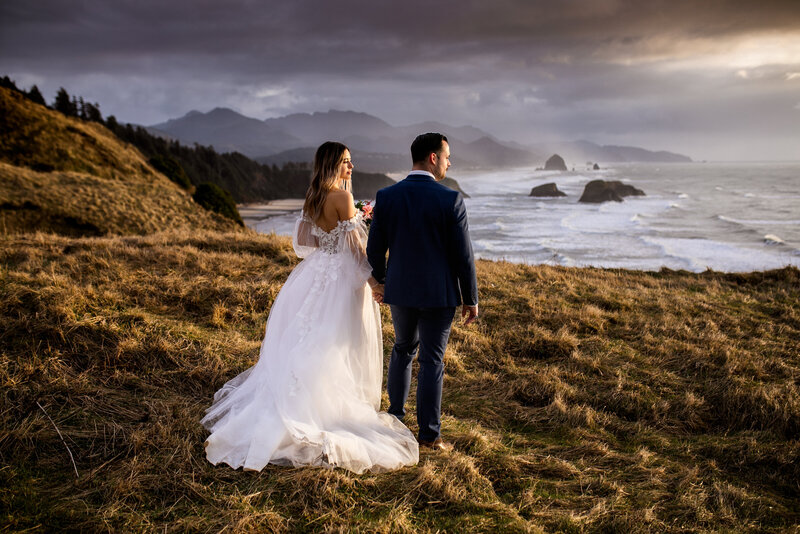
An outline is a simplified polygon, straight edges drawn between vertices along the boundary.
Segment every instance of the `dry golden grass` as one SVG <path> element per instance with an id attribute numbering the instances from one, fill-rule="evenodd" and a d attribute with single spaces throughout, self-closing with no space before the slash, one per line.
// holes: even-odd
<path id="1" fill-rule="evenodd" d="M 596 532 L 797 531 L 800 518 L 800 305 L 800 272 L 792 267 L 767 273 L 733 274 L 572 269 L 478 262 L 482 317 L 475 326 L 454 328 L 446 356 L 443 433 L 456 447 L 452 453 L 423 453 L 418 466 L 386 474 L 356 476 L 340 470 L 270 467 L 257 474 L 208 465 L 203 452 L 204 431 L 198 422 L 217 387 L 255 361 L 269 308 L 296 260 L 287 239 L 252 234 L 181 231 L 142 236 L 75 238 L 37 233 L 0 238 L 0 380 L 3 398 L 0 433 L 0 520 L 7 530 L 218 532 L 222 531 L 519 532 Z M 67 449 L 37 401 L 52 419 L 74 456 L 79 477 L 75 476 Z M 393 340 L 387 310 L 383 309 L 386 354 Z"/>
<path id="2" fill-rule="evenodd" d="M 152 168 L 135 148 L 122 142 L 102 125 L 69 118 L 27 100 L 19 94 L 0 87 L 0 123 L 4 132 L 0 140 L 0 233 L 13 233 L 39 230 L 70 235 L 142 234 L 164 230 L 197 228 L 222 231 L 235 229 L 234 223 L 197 205 L 188 193 Z"/>
<path id="3" fill-rule="evenodd" d="M 143 158 L 136 148 L 121 141 L 103 125 L 72 118 L 29 101 L 20 94 L 5 88 L 0 88 L 0 111 L 3 115 L 2 122 L 6 130 L 0 140 L 0 159 L 14 166 L 76 172 L 114 180 L 133 180 L 144 181 L 162 178 Z"/>
<path id="4" fill-rule="evenodd" d="M 208 211 L 197 205 L 188 194 L 163 177 L 146 181 L 132 180 L 110 180 L 83 173 L 58 171 L 42 173 L 0 162 L 0 233 L 6 234 L 38 230 L 70 235 L 145 234 L 168 229 L 187 230 L 194 228 L 224 231 L 234 229 L 235 224 L 230 220 Z"/>

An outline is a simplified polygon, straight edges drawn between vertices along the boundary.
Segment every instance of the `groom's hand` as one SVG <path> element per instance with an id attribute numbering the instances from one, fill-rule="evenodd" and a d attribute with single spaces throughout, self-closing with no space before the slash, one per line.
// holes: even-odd
<path id="1" fill-rule="evenodd" d="M 462 318 L 466 318 L 464 321 L 464 326 L 468 325 L 476 320 L 478 316 L 478 305 L 472 306 L 462 305 Z"/>

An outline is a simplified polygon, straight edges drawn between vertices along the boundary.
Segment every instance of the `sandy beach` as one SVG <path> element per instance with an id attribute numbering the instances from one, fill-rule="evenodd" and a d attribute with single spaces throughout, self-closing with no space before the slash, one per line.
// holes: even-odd
<path id="1" fill-rule="evenodd" d="M 302 210 L 304 199 L 280 199 L 261 203 L 242 204 L 237 206 L 240 214 L 246 226 L 261 233 L 269 233 L 274 231 L 278 233 L 290 233 L 295 219 L 294 214 Z"/>
<path id="2" fill-rule="evenodd" d="M 239 212 L 243 219 L 263 220 L 264 218 L 296 211 L 301 210 L 305 199 L 279 199 L 263 203 L 241 204 L 237 206 Z"/>

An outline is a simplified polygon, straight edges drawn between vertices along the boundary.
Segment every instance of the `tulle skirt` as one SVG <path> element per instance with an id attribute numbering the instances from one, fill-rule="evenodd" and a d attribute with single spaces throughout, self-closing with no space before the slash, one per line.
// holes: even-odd
<path id="1" fill-rule="evenodd" d="M 207 459 L 214 464 L 224 463 L 234 468 L 260 470 L 268 463 L 297 466 L 310 465 L 345 468 L 356 473 L 391 470 L 418 463 L 418 445 L 411 432 L 393 416 L 379 411 L 382 379 L 382 343 L 379 311 L 352 256 L 318 251 L 311 254 L 294 269 L 275 300 L 271 310 L 257 363 L 225 384 L 214 396 L 214 401 L 201 422 L 211 433 L 205 444 Z"/>

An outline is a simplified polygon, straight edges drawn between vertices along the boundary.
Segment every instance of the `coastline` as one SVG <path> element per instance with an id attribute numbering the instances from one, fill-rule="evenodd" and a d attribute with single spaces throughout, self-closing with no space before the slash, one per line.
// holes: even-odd
<path id="1" fill-rule="evenodd" d="M 758 167 L 724 164 L 622 164 L 604 167 L 600 170 L 562 173 L 522 168 L 459 173 L 459 183 L 471 196 L 465 200 L 475 258 L 534 265 L 543 264 L 570 267 L 590 267 L 647 271 L 674 270 L 732 272 L 760 272 L 790 266 L 800 267 L 800 220 L 797 216 L 798 194 L 792 180 L 800 169 L 795 165 L 765 163 Z M 261 233 L 292 234 L 300 208 L 299 201 L 281 200 L 243 206 L 242 213 L 249 228 Z M 629 199 L 621 203 L 583 204 L 577 200 L 590 179 L 618 180 L 632 184 L 646 192 L 646 196 Z M 556 199 L 529 197 L 531 187 L 553 181 L 568 196 Z"/>
<path id="2" fill-rule="evenodd" d="M 287 198 L 255 203 L 236 205 L 246 226 L 259 233 L 287 233 L 287 228 L 290 235 L 297 212 L 302 210 L 304 199 L 296 198 Z"/>
<path id="3" fill-rule="evenodd" d="M 476 257 L 534 264 L 544 263 L 565 266 L 588 266 L 656 271 L 663 267 L 674 270 L 736 272 L 764 271 L 792 265 L 800 268 L 800 221 L 796 214 L 799 197 L 793 183 L 799 169 L 796 165 L 764 164 L 759 166 L 720 164 L 663 164 L 627 163 L 602 166 L 600 170 L 567 172 L 537 171 L 527 168 L 461 174 L 458 181 L 472 196 L 466 203 Z M 583 204 L 578 201 L 587 183 L 592 179 L 616 180 L 631 184 L 645 192 L 646 196 L 627 199 L 620 203 Z M 556 183 L 566 197 L 556 198 L 529 197 L 531 188 L 548 182 Z"/>

